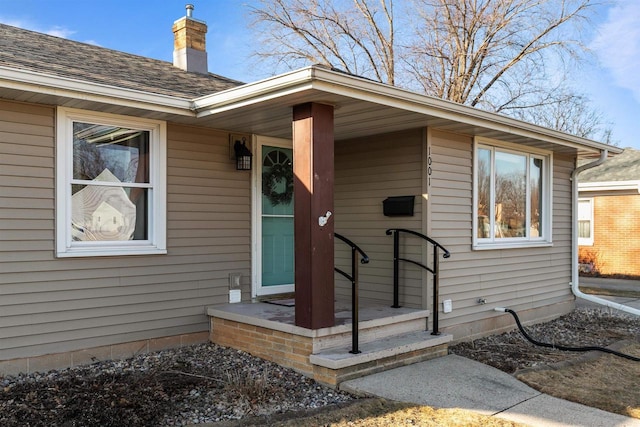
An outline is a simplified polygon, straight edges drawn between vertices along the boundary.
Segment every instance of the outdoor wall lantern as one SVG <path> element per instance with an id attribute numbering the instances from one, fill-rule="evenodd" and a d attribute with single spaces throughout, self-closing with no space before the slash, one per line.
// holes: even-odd
<path id="1" fill-rule="evenodd" d="M 252 154 L 246 145 L 246 138 L 242 136 L 242 140 L 235 140 L 234 147 L 235 154 L 236 158 L 236 170 L 251 170 L 252 164 Z"/>

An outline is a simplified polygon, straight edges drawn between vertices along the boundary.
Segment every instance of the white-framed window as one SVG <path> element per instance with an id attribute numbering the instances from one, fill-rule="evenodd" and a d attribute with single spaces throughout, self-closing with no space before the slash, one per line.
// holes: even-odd
<path id="1" fill-rule="evenodd" d="M 125 255 L 166 254 L 166 122 L 58 107 L 57 111 L 56 150 L 56 252 L 58 257 Z"/>
<path id="2" fill-rule="evenodd" d="M 552 179 L 552 153 L 476 137 L 474 144 L 473 240 L 473 249 L 493 249 L 517 247 L 546 246 L 551 245 Z"/>
<path id="3" fill-rule="evenodd" d="M 593 246 L 594 240 L 593 236 L 594 232 L 593 215 L 593 198 L 580 198 L 578 201 L 578 245 Z"/>

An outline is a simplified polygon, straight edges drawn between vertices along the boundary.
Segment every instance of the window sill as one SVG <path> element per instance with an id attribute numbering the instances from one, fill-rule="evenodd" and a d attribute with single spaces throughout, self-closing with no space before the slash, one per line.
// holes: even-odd
<path id="1" fill-rule="evenodd" d="M 56 258 L 91 257 L 120 256 L 151 255 L 166 255 L 168 250 L 149 247 L 150 248 L 85 248 L 77 249 L 79 248 L 68 249 L 63 252 L 56 252 Z"/>
<path id="2" fill-rule="evenodd" d="M 518 242 L 502 243 L 498 243 L 476 244 L 472 245 L 472 250 L 480 250 L 478 251 L 491 250 L 509 249 L 530 248 L 553 247 L 553 242 L 545 241 L 533 242 L 527 241 L 529 242 Z"/>

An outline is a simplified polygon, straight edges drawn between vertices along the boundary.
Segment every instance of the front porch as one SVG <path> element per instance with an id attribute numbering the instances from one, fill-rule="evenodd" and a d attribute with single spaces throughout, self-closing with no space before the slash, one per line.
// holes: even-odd
<path id="1" fill-rule="evenodd" d="M 336 143 L 333 104 L 310 101 L 293 105 L 290 116 L 292 133 L 290 142 L 270 136 L 256 136 L 254 149 L 260 160 L 260 167 L 253 170 L 252 192 L 253 200 L 251 298 L 295 292 L 295 303 L 288 307 L 264 302 L 226 304 L 208 308 L 211 342 L 247 351 L 252 354 L 294 369 L 324 384 L 335 386 L 345 380 L 446 354 L 450 335 L 433 335 L 428 330 L 429 307 L 438 310 L 437 262 L 440 245 L 425 235 L 428 230 L 425 134 L 422 129 L 410 129 L 398 134 L 380 134 L 360 140 Z M 346 285 L 335 281 L 335 271 L 352 283 L 350 295 L 361 305 L 352 323 L 352 303 L 341 300 L 350 294 Z M 411 209 L 385 212 L 385 204 L 391 198 L 411 199 Z M 410 265 L 402 273 L 402 292 L 399 292 L 400 260 Z M 289 222 L 280 229 L 269 227 L 284 218 Z M 358 291 L 358 268 L 366 285 Z M 371 264 L 359 244 L 371 249 Z M 403 303 L 414 308 L 391 308 L 391 296 L 395 307 Z M 431 269 L 427 267 L 429 255 L 435 260 Z M 423 239 L 417 242 L 407 240 L 412 235 Z M 432 328 L 437 331 L 437 319 L 434 315 Z M 356 352 L 351 341 L 358 335 Z M 433 301 L 428 304 L 428 287 Z M 398 141 L 402 141 L 402 150 L 398 150 Z M 350 247 L 350 256 L 342 243 Z M 351 327 L 357 322 L 357 334 Z"/>
<path id="2" fill-rule="evenodd" d="M 452 336 L 447 334 L 433 335 L 427 329 L 429 310 L 400 307 L 393 308 L 372 300 L 361 299 L 359 313 L 359 354 L 352 354 L 351 301 L 335 301 L 335 326 L 317 329 L 308 329 L 295 325 L 295 307 L 264 302 L 227 304 L 207 308 L 210 319 L 210 340 L 218 344 L 246 351 L 254 355 L 296 370 L 321 383 L 334 387 L 343 381 L 405 365 L 446 355 Z"/>

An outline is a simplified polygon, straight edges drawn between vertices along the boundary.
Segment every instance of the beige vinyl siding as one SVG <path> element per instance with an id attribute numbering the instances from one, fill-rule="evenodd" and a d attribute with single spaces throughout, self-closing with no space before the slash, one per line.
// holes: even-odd
<path id="1" fill-rule="evenodd" d="M 0 102 L 0 274 L 5 271 L 5 263 L 14 263 L 24 257 L 37 261 L 46 257 L 47 251 L 53 251 L 54 162 L 53 157 L 53 109 L 49 107 L 34 106 L 26 104 Z"/>
<path id="2" fill-rule="evenodd" d="M 54 108 L 0 101 L 0 360 L 54 353 L 118 343 L 209 330 L 205 306 L 228 301 L 228 275 L 232 272 L 242 272 L 245 297 L 249 296 L 250 258 L 250 174 L 236 171 L 229 153 L 227 133 L 168 124 L 167 237 L 168 255 L 149 256 L 91 257 L 55 259 L 54 251 Z"/>
<path id="3" fill-rule="evenodd" d="M 422 199 L 422 129 L 408 131 L 365 138 L 335 142 L 335 230 L 360 246 L 370 256 L 370 264 L 360 266 L 360 297 L 392 303 L 393 275 L 393 238 L 385 234 L 386 229 L 393 227 L 421 231 Z M 422 295 L 421 273 L 417 267 L 407 264 L 401 266 L 400 285 L 400 303 L 405 306 L 420 307 Z M 390 196 L 415 195 L 414 217 L 387 217 L 383 215 L 383 200 Z M 344 243 L 336 240 L 336 265 L 350 273 L 350 251 Z M 410 238 L 403 246 L 402 256 L 420 261 L 422 254 L 420 243 Z M 351 298 L 350 283 L 340 275 L 336 274 L 337 295 L 344 298 Z"/>
<path id="4" fill-rule="evenodd" d="M 454 310 L 449 314 L 440 313 L 440 325 L 444 327 L 488 319 L 495 316 L 494 307 L 505 306 L 517 310 L 533 309 L 572 299 L 569 287 L 570 277 L 571 229 L 571 187 L 569 178 L 572 170 L 572 159 L 553 156 L 553 247 L 472 251 L 473 141 L 471 137 L 442 132 L 433 130 L 431 134 L 432 171 L 430 193 L 431 236 L 450 250 L 452 258 L 441 260 L 440 301 L 451 298 Z M 478 297 L 487 299 L 487 305 L 477 304 Z"/>

